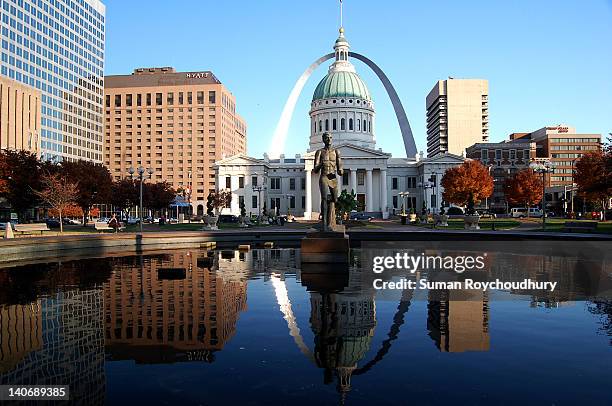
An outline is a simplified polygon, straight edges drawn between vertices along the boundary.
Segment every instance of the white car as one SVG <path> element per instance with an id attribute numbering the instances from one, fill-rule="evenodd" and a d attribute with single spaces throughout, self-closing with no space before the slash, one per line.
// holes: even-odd
<path id="1" fill-rule="evenodd" d="M 134 225 L 139 224 L 140 220 L 139 218 L 128 218 L 127 223 L 129 225 Z"/>
<path id="2" fill-rule="evenodd" d="M 510 212 L 511 217 L 514 218 L 538 217 L 542 217 L 543 214 L 541 209 L 536 207 L 533 207 L 528 209 L 526 208 L 512 208 Z"/>

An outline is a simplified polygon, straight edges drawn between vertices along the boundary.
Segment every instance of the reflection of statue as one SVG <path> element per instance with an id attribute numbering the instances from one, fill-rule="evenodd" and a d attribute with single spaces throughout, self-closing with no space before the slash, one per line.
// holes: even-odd
<path id="1" fill-rule="evenodd" d="M 336 175 L 343 175 L 342 161 L 339 152 L 331 147 L 332 135 L 328 132 L 324 132 L 322 138 L 325 147 L 316 151 L 314 162 L 314 173 L 320 173 L 319 184 L 321 200 L 322 231 L 341 231 L 340 228 L 336 225 L 335 206 L 338 194 L 338 179 Z"/>

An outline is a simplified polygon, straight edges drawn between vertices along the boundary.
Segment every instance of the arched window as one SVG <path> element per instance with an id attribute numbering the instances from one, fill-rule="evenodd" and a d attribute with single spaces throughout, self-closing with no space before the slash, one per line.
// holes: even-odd
<path id="1" fill-rule="evenodd" d="M 322 122 L 323 121 L 319 120 L 319 132 L 323 131 L 322 130 Z"/>
<path id="2" fill-rule="evenodd" d="M 329 131 L 329 119 L 326 119 L 325 122 L 325 131 Z"/>
<path id="3" fill-rule="evenodd" d="M 337 130 L 337 120 L 334 118 L 332 121 L 332 128 L 334 131 Z"/>
<path id="4" fill-rule="evenodd" d="M 349 118 L 349 131 L 352 131 L 353 129 L 353 119 L 351 118 Z"/>
<path id="5" fill-rule="evenodd" d="M 340 128 L 341 130 L 345 130 L 345 119 L 343 118 L 341 118 L 340 124 Z"/>
<path id="6" fill-rule="evenodd" d="M 371 132 L 372 130 L 371 127 L 371 121 L 369 121 L 368 126 L 368 132 L 372 133 Z"/>
<path id="7" fill-rule="evenodd" d="M 365 118 L 363 121 L 363 132 L 367 132 L 367 126 Z"/>
<path id="8" fill-rule="evenodd" d="M 356 121 L 357 123 L 357 131 L 361 131 L 361 120 L 357 119 Z"/>

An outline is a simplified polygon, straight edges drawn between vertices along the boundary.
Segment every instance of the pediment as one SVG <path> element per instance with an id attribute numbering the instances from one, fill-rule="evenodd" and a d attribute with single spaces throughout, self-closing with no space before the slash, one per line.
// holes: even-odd
<path id="1" fill-rule="evenodd" d="M 363 147 L 351 144 L 340 144 L 334 147 L 339 150 L 340 154 L 343 158 L 379 158 L 388 159 L 392 155 L 381 151 Z"/>
<path id="2" fill-rule="evenodd" d="M 265 165 L 265 161 L 261 160 L 248 156 L 244 154 L 238 154 L 223 159 L 215 162 L 215 165 L 219 166 L 224 165 Z"/>
<path id="3" fill-rule="evenodd" d="M 460 164 L 464 162 L 466 158 L 461 156 L 449 153 L 439 154 L 433 157 L 429 157 L 422 160 L 421 162 L 426 164 L 427 163 L 447 163 Z"/>

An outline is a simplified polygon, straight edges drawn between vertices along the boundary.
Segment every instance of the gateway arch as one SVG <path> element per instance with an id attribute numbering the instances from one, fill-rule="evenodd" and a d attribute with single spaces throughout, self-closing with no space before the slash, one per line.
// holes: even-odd
<path id="1" fill-rule="evenodd" d="M 305 84 L 315 70 L 324 62 L 335 57 L 335 53 L 330 53 L 321 57 L 309 66 L 300 77 L 294 86 L 286 102 L 272 139 L 269 149 L 269 155 L 273 158 L 277 158 L 283 153 L 290 123 L 296 104 Z M 404 144 L 407 157 L 414 157 L 417 153 L 416 146 L 411 128 L 403 106 L 392 84 L 384 72 L 371 60 L 363 55 L 353 52 L 349 52 L 349 56 L 364 62 L 378 77 L 381 81 L 391 101 L 398 121 Z"/>

